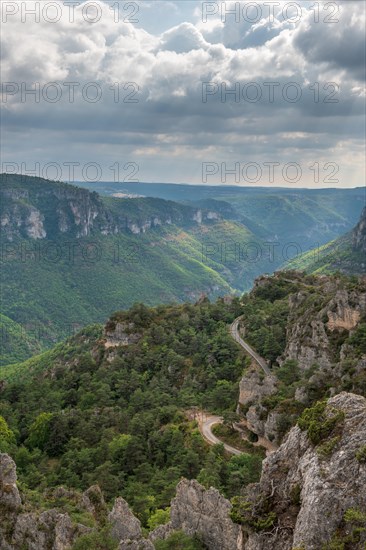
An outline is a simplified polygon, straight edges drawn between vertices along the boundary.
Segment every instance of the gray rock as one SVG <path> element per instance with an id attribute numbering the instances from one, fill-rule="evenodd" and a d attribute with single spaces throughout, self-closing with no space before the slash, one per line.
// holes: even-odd
<path id="1" fill-rule="evenodd" d="M 108 520 L 111 525 L 111 536 L 118 541 L 131 539 L 136 541 L 142 537 L 141 523 L 132 513 L 126 501 L 122 497 L 117 497 L 112 510 L 108 516 Z"/>
<path id="2" fill-rule="evenodd" d="M 73 544 L 76 534 L 70 518 L 67 514 L 62 514 L 55 510 L 50 510 L 42 513 L 39 517 L 34 513 L 30 513 L 20 514 L 17 518 L 15 525 L 12 542 L 15 548 L 20 548 L 25 547 L 29 550 L 49 550 L 50 547 L 53 550 L 69 550 Z"/>
<path id="3" fill-rule="evenodd" d="M 16 484 L 17 478 L 15 462 L 6 454 L 0 454 L 0 505 L 8 511 L 16 511 L 21 505 L 21 498 Z"/>
<path id="4" fill-rule="evenodd" d="M 241 527 L 233 522 L 229 516 L 231 508 L 231 503 L 220 494 L 216 489 L 212 488 L 207 490 L 195 480 L 188 480 L 184 479 L 178 484 L 176 495 L 171 504 L 171 526 L 173 530 L 182 530 L 189 535 L 198 535 L 210 550 L 241 550 L 243 547 L 243 540 Z"/>
<path id="5" fill-rule="evenodd" d="M 93 485 L 84 492 L 82 496 L 82 504 L 85 509 L 94 516 L 97 521 L 100 521 L 107 513 L 107 507 L 101 490 L 99 485 Z"/>
<path id="6" fill-rule="evenodd" d="M 306 431 L 301 431 L 298 426 L 292 428 L 281 447 L 264 461 L 260 483 L 253 486 L 248 492 L 252 498 L 267 499 L 271 502 L 271 510 L 277 514 L 277 529 L 273 529 L 273 534 L 267 535 L 250 532 L 244 550 L 289 550 L 293 548 L 306 548 L 306 550 L 318 550 L 331 540 L 334 535 L 344 529 L 342 521 L 346 510 L 352 507 L 366 513 L 366 465 L 357 461 L 356 454 L 359 449 L 366 444 L 366 399 L 358 395 L 343 392 L 328 400 L 328 415 L 332 407 L 345 412 L 345 418 L 339 441 L 327 457 L 321 458 L 313 444 L 308 439 Z M 354 549 L 363 549 L 366 539 L 364 532 L 360 540 L 360 545 L 355 544 Z M 293 494 L 295 487 L 298 492 L 300 501 L 296 507 L 293 502 Z"/>
<path id="7" fill-rule="evenodd" d="M 163 525 L 159 525 L 156 529 L 149 534 L 149 538 L 151 541 L 160 540 L 164 540 L 170 536 L 170 534 L 175 530 L 173 530 L 171 522 L 168 523 Z"/>

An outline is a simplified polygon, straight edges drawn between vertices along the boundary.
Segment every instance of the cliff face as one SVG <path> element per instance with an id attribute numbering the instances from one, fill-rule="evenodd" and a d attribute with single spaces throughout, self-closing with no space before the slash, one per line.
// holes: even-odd
<path id="1" fill-rule="evenodd" d="M 315 445 L 309 438 L 309 430 L 302 430 L 297 426 L 292 429 L 278 451 L 270 455 L 264 462 L 260 483 L 250 488 L 248 498 L 250 513 L 259 516 L 266 509 L 266 514 L 273 513 L 273 527 L 266 533 L 255 532 L 245 527 L 248 537 L 244 545 L 245 550 L 289 550 L 293 548 L 316 550 L 323 548 L 332 541 L 334 545 L 328 548 L 342 548 L 363 549 L 366 541 L 366 497 L 364 491 L 366 480 L 366 445 L 366 398 L 344 392 L 328 400 L 323 422 L 338 416 L 338 420 L 333 429 L 323 433 L 322 439 Z"/>
<path id="2" fill-rule="evenodd" d="M 205 222 L 213 223 L 221 218 L 216 212 L 208 211 L 159 199 L 146 198 L 126 199 L 109 199 L 105 201 L 96 193 L 67 184 L 53 182 L 36 178 L 27 178 L 20 176 L 3 176 L 1 178 L 1 199 L 0 224 L 3 235 L 9 241 L 19 238 L 38 239 L 55 238 L 61 236 L 86 237 L 98 233 L 102 235 L 113 235 L 123 232 L 139 234 L 160 226 L 175 224 L 184 226 L 201 224 Z"/>
<path id="3" fill-rule="evenodd" d="M 359 222 L 355 228 L 352 234 L 352 240 L 353 248 L 357 251 L 361 252 L 366 253 L 366 207 L 362 211 L 361 217 Z"/>
<path id="4" fill-rule="evenodd" d="M 309 301 L 309 290 L 305 288 L 290 296 L 289 300 L 290 310 L 288 320 L 288 326 L 286 338 L 287 345 L 283 356 L 280 360 L 281 364 L 287 360 L 296 360 L 301 369 L 307 369 L 316 363 L 323 367 L 328 367 L 336 362 L 334 343 L 332 336 L 343 331 L 350 332 L 357 327 L 360 320 L 366 313 L 366 289 L 362 291 L 342 288 L 342 284 L 339 280 L 323 277 L 319 291 L 319 295 L 316 299 L 318 303 L 313 303 L 312 307 L 308 307 Z"/>

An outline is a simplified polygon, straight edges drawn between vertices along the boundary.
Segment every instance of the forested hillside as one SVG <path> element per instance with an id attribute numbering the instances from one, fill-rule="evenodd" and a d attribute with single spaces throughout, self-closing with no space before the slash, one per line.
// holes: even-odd
<path id="1" fill-rule="evenodd" d="M 249 483 L 259 481 L 264 450 L 246 441 L 242 454 L 230 457 L 221 444 L 209 448 L 198 429 L 195 414 L 201 409 L 223 415 L 225 425 L 217 432 L 220 437 L 233 438 L 233 420 L 243 421 L 253 441 L 260 436 L 279 444 L 297 420 L 323 460 L 327 460 L 340 444 L 338 418 L 328 421 L 323 400 L 344 390 L 365 396 L 365 361 L 366 291 L 365 282 L 355 277 L 318 277 L 290 271 L 257 279 L 253 291 L 241 299 L 220 299 L 214 303 L 203 297 L 198 303 L 150 308 L 141 304 L 112 315 L 105 326 L 91 326 L 47 352 L 22 363 L 2 368 L 0 389 L 0 449 L 15 458 L 22 494 L 31 510 L 48 510 L 54 507 L 95 530 L 76 543 L 75 549 L 99 548 L 97 540 L 109 540 L 107 548 L 116 548 L 105 523 L 85 512 L 85 497 L 80 492 L 97 483 L 105 494 L 107 511 L 115 497 L 124 496 L 145 529 L 152 529 L 169 520 L 169 505 L 181 477 L 196 478 L 205 488 L 215 487 L 233 502 L 231 517 L 245 528 L 259 532 L 278 521 L 276 514 L 268 509 L 263 516 L 249 516 L 241 497 Z M 233 339 L 228 329 L 233 320 L 239 317 L 243 337 L 269 362 L 271 377 L 266 376 Z M 200 544 L 177 532 L 170 535 L 185 548 L 201 548 Z M 69 488 L 67 494 L 56 488 L 60 485 Z M 234 414 L 239 401 L 238 417 Z"/>
<path id="2" fill-rule="evenodd" d="M 352 229 L 358 220 L 365 202 L 365 187 L 346 189 L 329 188 L 319 189 L 276 188 L 272 186 L 262 187 L 255 186 L 247 187 L 229 185 L 189 185 L 179 184 L 97 182 L 97 183 L 81 182 L 77 184 L 107 196 L 112 196 L 117 193 L 131 193 L 177 201 L 212 208 L 214 203 L 228 216 L 242 222 L 257 235 L 268 241 L 277 242 L 282 246 L 290 241 L 295 242 L 303 252 L 315 246 L 322 245 L 334 239 Z"/>
<path id="3" fill-rule="evenodd" d="M 252 281 L 262 270 L 271 271 L 274 261 L 260 239 L 238 221 L 226 220 L 216 211 L 153 198 L 131 199 L 103 198 L 94 193 L 66 184 L 29 177 L 1 175 L 1 238 L 2 300 L 3 314 L 20 327 L 26 340 L 36 339 L 42 349 L 49 347 L 62 338 L 70 336 L 87 324 L 105 321 L 113 310 L 129 307 L 136 301 L 142 301 L 148 305 L 197 300 L 203 292 L 211 296 L 231 294 L 250 287 Z M 23 345 L 16 339 L 8 324 L 2 324 L 5 341 L 13 343 L 10 355 L 7 350 L 0 364 L 22 360 L 32 354 L 32 348 Z"/>
<path id="4" fill-rule="evenodd" d="M 352 231 L 341 237 L 299 256 L 288 263 L 286 267 L 290 269 L 301 269 L 309 273 L 333 273 L 337 271 L 348 274 L 366 274 L 366 208 L 364 208 L 359 221 Z"/>
<path id="5" fill-rule="evenodd" d="M 27 488 L 39 492 L 58 484 L 83 490 L 98 482 L 108 500 L 118 495 L 124 496 L 145 526 L 156 510 L 168 506 L 181 476 L 196 477 L 208 487 L 214 485 L 230 496 L 236 494 L 242 485 L 258 478 L 263 452 L 253 448 L 253 453 L 229 459 L 220 447 L 209 450 L 188 412 L 193 406 L 223 413 L 235 410 L 240 379 L 245 359 L 241 351 L 229 335 L 227 326 L 241 310 L 237 298 L 230 305 L 221 300 L 211 305 L 206 299 L 196 305 L 147 307 L 139 304 L 127 311 L 115 313 L 104 327 L 91 327 L 39 357 L 1 371 L 0 376 L 8 380 L 2 387 L 0 409 L 2 417 L 1 450 L 10 452 L 17 464 L 20 478 Z"/>

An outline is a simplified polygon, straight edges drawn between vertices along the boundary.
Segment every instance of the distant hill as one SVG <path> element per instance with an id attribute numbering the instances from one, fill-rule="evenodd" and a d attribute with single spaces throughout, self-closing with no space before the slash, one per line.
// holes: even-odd
<path id="1" fill-rule="evenodd" d="M 168 184 L 154 183 L 81 182 L 77 185 L 96 191 L 102 195 L 109 196 L 119 192 L 155 197 L 198 205 L 202 208 L 212 208 L 212 200 L 221 202 L 215 209 L 219 208 L 225 218 L 237 219 L 263 240 L 279 243 L 281 247 L 290 241 L 295 242 L 303 253 L 307 250 L 326 243 L 344 234 L 355 226 L 365 203 L 365 188 L 343 189 L 332 188 L 318 189 L 300 189 L 273 187 L 245 187 L 229 185 L 212 186 L 206 185 Z"/>
<path id="2" fill-rule="evenodd" d="M 0 327 L 1 349 L 0 366 L 12 363 L 26 359 L 30 356 L 41 352 L 42 347 L 36 331 L 32 331 L 29 326 L 29 332 L 27 326 L 22 326 L 0 313 Z"/>
<path id="3" fill-rule="evenodd" d="M 102 195 L 85 188 L 35 177 L 3 174 L 0 178 L 1 226 L 2 311 L 9 321 L 3 325 L 4 343 L 12 341 L 16 325 L 30 343 L 37 341 L 36 351 L 46 349 L 61 339 L 70 336 L 87 324 L 104 322 L 112 310 L 130 307 L 134 302 L 143 302 L 149 305 L 198 300 L 203 293 L 211 297 L 248 291 L 259 274 L 274 272 L 287 258 L 287 244 L 296 243 L 304 250 L 340 234 L 353 226 L 361 208 L 362 190 L 324 190 L 320 192 L 246 188 L 136 184 L 121 184 L 105 190 L 101 183 L 96 189 L 107 191 Z M 33 353 L 34 346 L 23 343 L 5 351 L 5 363 L 23 360 Z M 111 191 L 127 191 L 131 195 L 143 195 L 150 189 L 153 194 L 164 193 L 165 198 L 151 197 L 123 198 L 113 197 Z"/>
<path id="4" fill-rule="evenodd" d="M 286 268 L 303 270 L 309 273 L 333 273 L 337 271 L 347 274 L 352 274 L 357 275 L 366 273 L 366 206 L 362 212 L 360 220 L 354 229 L 345 235 L 318 248 L 310 251 L 298 257 L 286 265 Z"/>
<path id="5" fill-rule="evenodd" d="M 124 199 L 100 196 L 96 193 L 67 184 L 33 177 L 2 175 L 0 179 L 1 187 L 1 228 L 2 310 L 5 316 L 28 334 L 35 334 L 43 350 L 62 338 L 70 336 L 86 324 L 103 322 L 113 310 L 130 307 L 134 302 L 143 302 L 149 305 L 198 300 L 203 292 L 209 296 L 233 294 L 250 288 L 255 277 L 263 271 L 272 271 L 273 262 L 263 252 L 257 261 L 245 261 L 242 248 L 247 244 L 265 250 L 261 240 L 239 221 L 224 218 L 220 207 L 215 211 L 210 203 L 208 208 L 198 205 L 189 205 L 156 198 L 142 198 Z M 23 347 L 15 346 L 12 355 L 5 351 L 7 361 L 12 362 L 26 359 Z M 5 340 L 9 341 L 10 331 L 8 322 L 4 327 Z"/>

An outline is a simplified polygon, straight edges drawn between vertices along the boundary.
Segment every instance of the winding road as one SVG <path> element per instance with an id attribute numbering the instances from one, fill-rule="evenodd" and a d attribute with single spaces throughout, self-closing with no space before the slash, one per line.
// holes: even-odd
<path id="1" fill-rule="evenodd" d="M 248 353 L 263 370 L 267 376 L 275 378 L 269 368 L 265 359 L 260 356 L 252 347 L 241 338 L 239 331 L 239 323 L 242 317 L 237 317 L 234 321 L 230 326 L 230 333 L 234 340 Z"/>
<path id="2" fill-rule="evenodd" d="M 222 417 L 208 414 L 206 413 L 201 413 L 198 420 L 199 427 L 200 431 L 204 438 L 208 443 L 212 445 L 219 444 L 223 444 L 226 451 L 231 454 L 238 455 L 242 454 L 244 452 L 225 443 L 216 437 L 212 432 L 212 428 L 214 425 L 221 424 L 223 420 Z"/>
<path id="3" fill-rule="evenodd" d="M 223 423 L 223 418 L 219 416 L 209 414 L 201 411 L 198 416 L 198 423 L 200 431 L 205 440 L 211 445 L 219 444 L 223 444 L 226 451 L 231 454 L 235 455 L 239 455 L 244 452 L 231 446 L 223 442 L 212 433 L 212 426 Z M 275 378 L 275 377 L 270 370 L 266 361 L 248 344 L 241 338 L 239 331 L 239 323 L 242 317 L 240 315 L 230 326 L 230 333 L 232 337 L 253 359 L 263 370 L 268 377 Z M 259 437 L 258 441 L 253 445 L 265 447 L 267 454 L 268 454 L 276 450 L 277 446 L 265 438 Z M 235 428 L 239 432 L 243 432 L 239 428 Z"/>
<path id="4" fill-rule="evenodd" d="M 211 445 L 222 444 L 224 445 L 224 449 L 229 453 L 235 455 L 239 455 L 246 452 L 235 448 L 225 443 L 213 434 L 212 429 L 214 425 L 220 424 L 224 421 L 222 417 L 201 411 L 199 414 L 197 419 L 200 431 L 205 440 Z M 263 447 L 266 451 L 267 455 L 275 451 L 278 447 L 264 437 L 259 437 L 257 442 L 250 442 L 254 446 Z M 240 433 L 244 431 L 234 424 L 234 428 Z M 246 440 L 249 441 L 247 437 L 242 437 Z"/>
<path id="5" fill-rule="evenodd" d="M 226 451 L 231 454 L 235 455 L 239 455 L 244 452 L 225 443 L 213 434 L 212 427 L 223 422 L 223 418 L 219 416 L 210 414 L 200 410 L 197 417 L 199 429 L 203 437 L 210 445 L 223 444 Z M 253 359 L 263 370 L 268 377 L 275 378 L 275 377 L 270 370 L 266 361 L 248 344 L 241 338 L 239 331 L 239 323 L 242 317 L 240 315 L 230 326 L 230 333 L 232 337 Z M 259 437 L 257 442 L 251 444 L 255 446 L 265 447 L 267 455 L 277 449 L 278 447 L 264 437 Z M 238 432 L 243 434 L 243 430 L 238 426 L 233 426 Z"/>

